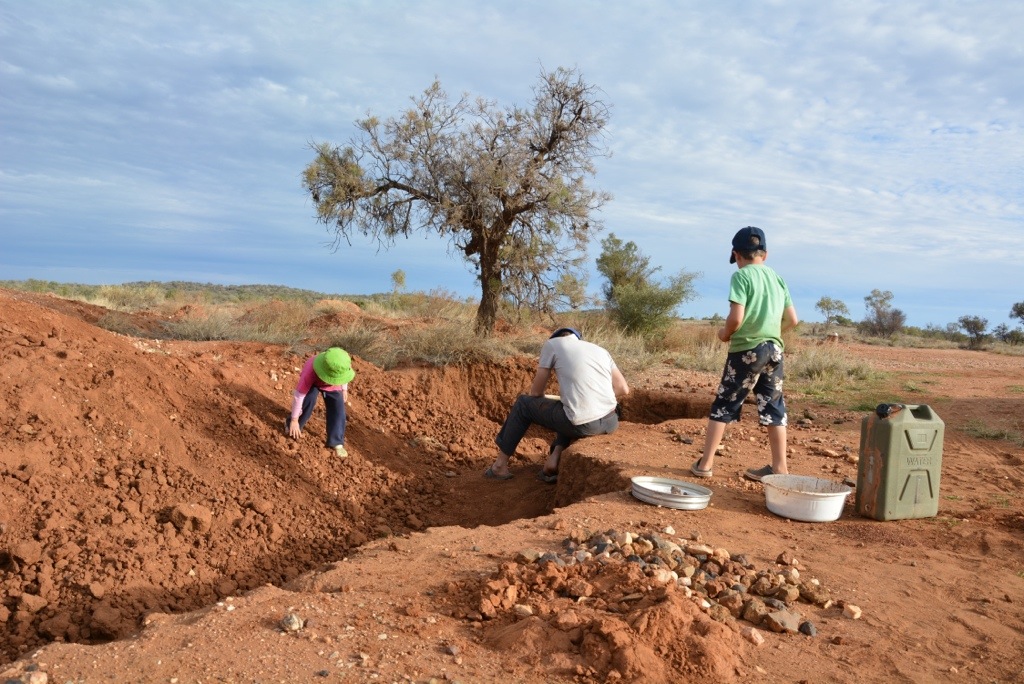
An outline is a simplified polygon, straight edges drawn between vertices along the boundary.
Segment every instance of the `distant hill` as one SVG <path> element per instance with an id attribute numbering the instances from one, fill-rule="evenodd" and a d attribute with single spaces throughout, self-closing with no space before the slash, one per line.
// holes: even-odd
<path id="1" fill-rule="evenodd" d="M 33 292 L 46 292 L 69 298 L 86 299 L 96 298 L 104 289 L 121 288 L 136 290 L 156 290 L 162 292 L 165 298 L 171 299 L 176 295 L 202 292 L 207 302 L 214 304 L 270 299 L 297 300 L 310 303 L 325 299 L 372 299 L 381 295 L 348 295 L 333 293 L 326 293 L 277 285 L 258 284 L 244 285 L 223 285 L 182 281 L 159 282 L 155 281 L 139 281 L 117 284 L 91 285 L 29 279 L 22 281 L 0 281 L 0 287 Z"/>

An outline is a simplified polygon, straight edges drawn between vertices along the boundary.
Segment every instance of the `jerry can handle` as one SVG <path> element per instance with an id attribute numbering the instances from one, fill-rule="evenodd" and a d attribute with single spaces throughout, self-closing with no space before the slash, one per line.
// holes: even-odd
<path id="1" fill-rule="evenodd" d="M 875 412 L 878 417 L 883 419 L 888 418 L 903 410 L 906 406 L 904 404 L 894 403 L 881 403 L 876 407 Z"/>

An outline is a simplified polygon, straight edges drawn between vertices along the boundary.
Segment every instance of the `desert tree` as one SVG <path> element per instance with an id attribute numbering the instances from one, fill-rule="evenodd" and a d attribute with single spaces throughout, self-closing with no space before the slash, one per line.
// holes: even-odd
<path id="1" fill-rule="evenodd" d="M 606 279 L 601 291 L 607 304 L 614 305 L 616 298 L 616 289 L 629 285 L 643 284 L 649 282 L 658 269 L 650 265 L 650 258 L 641 253 L 638 246 L 632 241 L 625 243 L 614 234 L 611 233 L 601 241 L 602 251 L 596 262 L 599 273 Z"/>
<path id="2" fill-rule="evenodd" d="M 583 250 L 570 254 L 561 253 L 557 245 L 542 235 L 533 234 L 511 244 L 502 253 L 501 260 L 505 274 L 502 284 L 502 295 L 500 303 L 507 303 L 516 311 L 521 313 L 524 308 L 551 314 L 561 305 L 577 303 L 579 288 L 585 292 L 587 280 L 582 268 L 587 255 Z"/>
<path id="3" fill-rule="evenodd" d="M 968 346 L 972 349 L 980 349 L 987 337 L 986 332 L 988 323 L 987 319 L 976 316 L 964 315 L 959 318 L 957 322 L 959 326 L 968 336 Z"/>
<path id="4" fill-rule="evenodd" d="M 597 261 L 597 268 L 606 280 L 602 290 L 608 310 L 613 320 L 624 330 L 648 336 L 664 329 L 671 323 L 672 316 L 679 305 L 694 298 L 695 294 L 694 281 L 701 274 L 682 271 L 668 278 L 667 284 L 658 282 L 655 277 L 660 268 L 651 266 L 649 257 L 641 253 L 637 245 L 631 241 L 625 243 L 612 233 L 602 241 L 602 252 Z"/>
<path id="5" fill-rule="evenodd" d="M 849 311 L 845 303 L 841 301 L 827 296 L 822 296 L 815 305 L 816 309 L 825 316 L 824 327 L 827 332 L 831 325 L 837 321 L 840 316 L 849 316 Z"/>
<path id="6" fill-rule="evenodd" d="M 891 307 L 894 296 L 892 292 L 873 289 L 871 293 L 864 298 L 866 311 L 866 317 L 861 324 L 862 329 L 870 335 L 885 338 L 891 338 L 902 330 L 906 320 L 905 314 L 901 310 Z"/>
<path id="7" fill-rule="evenodd" d="M 555 287 L 555 302 L 558 306 L 572 310 L 578 310 L 596 300 L 587 294 L 587 278 L 574 273 L 565 272 L 557 281 Z"/>
<path id="8" fill-rule="evenodd" d="M 1021 302 L 1017 302 L 1012 305 L 1009 317 L 1012 319 L 1018 319 L 1024 325 L 1024 301 Z"/>
<path id="9" fill-rule="evenodd" d="M 602 227 L 593 215 L 611 196 L 587 185 L 595 172 L 594 159 L 606 153 L 601 143 L 610 112 L 596 87 L 585 82 L 576 70 L 559 68 L 552 72 L 542 71 L 529 106 L 500 107 L 494 102 L 465 95 L 453 101 L 436 81 L 412 102 L 412 107 L 383 122 L 373 115 L 357 122 L 358 134 L 343 148 L 324 142 L 313 143 L 314 159 L 305 169 L 302 183 L 316 207 L 317 219 L 333 233 L 333 249 L 360 233 L 385 248 L 418 231 L 437 234 L 470 265 L 480 284 L 480 300 L 475 321 L 478 334 L 491 333 L 503 298 L 509 293 L 520 302 L 550 303 L 561 274 L 581 268 L 589 238 Z"/>
<path id="10" fill-rule="evenodd" d="M 406 286 L 406 275 L 403 269 L 396 269 L 391 275 L 392 288 L 393 294 L 397 295 L 405 290 Z"/>

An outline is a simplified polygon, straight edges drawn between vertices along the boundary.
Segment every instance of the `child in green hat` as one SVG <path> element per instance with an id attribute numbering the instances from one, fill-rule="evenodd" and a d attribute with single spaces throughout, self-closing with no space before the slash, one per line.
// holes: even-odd
<path id="1" fill-rule="evenodd" d="M 339 457 L 344 458 L 348 455 L 343 444 L 346 424 L 346 408 L 348 396 L 348 385 L 355 375 L 349 354 L 341 348 L 333 347 L 308 359 L 301 370 L 296 388 L 294 392 L 290 418 L 286 422 L 286 431 L 289 436 L 298 439 L 316 404 L 318 394 L 323 396 L 326 412 L 327 436 L 326 447 L 334 449 Z"/>

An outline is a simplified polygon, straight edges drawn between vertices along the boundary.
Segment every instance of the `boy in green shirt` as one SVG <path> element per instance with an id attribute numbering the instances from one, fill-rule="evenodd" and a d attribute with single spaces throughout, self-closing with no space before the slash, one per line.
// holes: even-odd
<path id="1" fill-rule="evenodd" d="M 760 228 L 749 226 L 737 232 L 733 239 L 730 263 L 737 263 L 738 269 L 731 278 L 729 298 L 730 310 L 724 325 L 718 332 L 719 339 L 730 344 L 721 382 L 710 412 L 703 455 L 689 467 L 693 476 L 709 478 L 713 476 L 713 460 L 727 424 L 739 419 L 743 402 L 751 390 L 755 393 L 760 424 L 767 426 L 772 463 L 761 468 L 746 470 L 745 477 L 757 481 L 768 474 L 784 474 L 788 472 L 786 457 L 787 417 L 783 393 L 783 333 L 796 327 L 799 321 L 787 285 L 781 277 L 765 264 L 767 253 L 765 234 Z"/>

